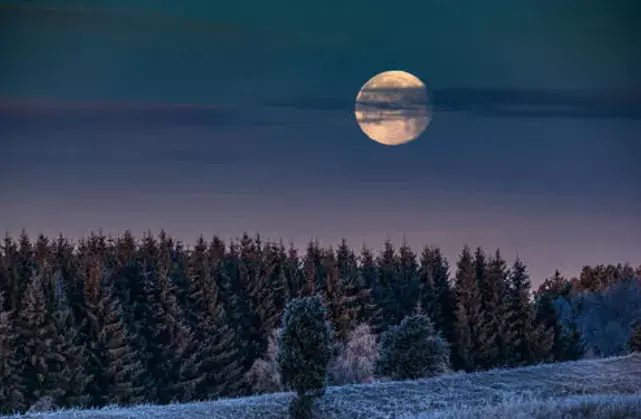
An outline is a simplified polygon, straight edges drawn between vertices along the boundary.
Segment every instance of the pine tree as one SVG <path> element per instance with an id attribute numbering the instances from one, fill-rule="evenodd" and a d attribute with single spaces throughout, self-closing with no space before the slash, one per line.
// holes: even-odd
<path id="1" fill-rule="evenodd" d="M 484 322 L 481 304 L 481 294 L 479 288 L 473 259 L 469 247 L 465 246 L 458 261 L 455 286 L 456 300 L 456 321 L 455 328 L 457 336 L 454 356 L 452 357 L 453 365 L 456 369 L 463 369 L 467 371 L 474 371 L 481 368 L 483 360 L 486 356 L 487 344 L 487 332 L 484 327 Z"/>
<path id="2" fill-rule="evenodd" d="M 24 388 L 22 380 L 24 364 L 19 362 L 18 345 L 18 337 L 14 327 L 13 313 L 3 308 L 5 303 L 4 293 L 0 290 L 0 414 L 10 414 L 25 410 L 25 405 Z"/>

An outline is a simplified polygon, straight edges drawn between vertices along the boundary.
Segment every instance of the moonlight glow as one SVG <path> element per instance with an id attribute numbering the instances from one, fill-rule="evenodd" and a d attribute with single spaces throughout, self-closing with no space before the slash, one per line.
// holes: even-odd
<path id="1" fill-rule="evenodd" d="M 429 124 L 431 117 L 428 106 L 427 93 L 424 83 L 414 75 L 403 71 L 388 71 L 379 74 L 367 81 L 360 90 L 356 98 L 355 113 L 356 119 L 362 131 L 371 139 L 385 145 L 399 145 L 414 140 L 423 133 Z"/>

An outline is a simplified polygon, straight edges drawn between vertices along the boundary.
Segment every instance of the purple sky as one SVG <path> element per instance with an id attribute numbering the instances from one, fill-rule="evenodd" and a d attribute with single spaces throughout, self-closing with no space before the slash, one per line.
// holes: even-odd
<path id="1" fill-rule="evenodd" d="M 239 236 L 244 230 L 275 239 L 293 239 L 300 248 L 312 237 L 333 245 L 344 237 L 357 249 L 364 243 L 377 251 L 387 237 L 399 243 L 404 236 L 417 252 L 423 244 L 440 245 L 452 262 L 464 244 L 501 249 L 511 262 L 517 253 L 527 262 L 535 284 L 558 268 L 572 276 L 585 264 L 628 262 L 641 264 L 641 79 L 641 61 L 631 53 L 641 42 L 628 15 L 637 5 L 583 7 L 574 11 L 552 3 L 524 1 L 519 9 L 502 0 L 495 0 L 481 12 L 458 4 L 429 6 L 413 2 L 411 16 L 371 6 L 364 15 L 329 1 L 321 14 L 274 2 L 269 10 L 235 8 L 232 4 L 210 11 L 204 3 L 188 2 L 182 11 L 162 2 L 107 9 L 95 2 L 82 7 L 0 6 L 0 50 L 9 51 L 0 58 L 0 228 L 16 235 L 22 227 L 32 233 L 63 234 L 76 238 L 100 227 L 110 233 L 164 229 L 189 243 L 199 235 Z M 356 125 L 352 111 L 357 90 L 377 72 L 398 68 L 413 72 L 427 83 L 434 110 L 433 122 L 421 138 L 402 147 L 386 148 L 367 139 Z M 397 31 L 384 23 L 406 19 Z"/>

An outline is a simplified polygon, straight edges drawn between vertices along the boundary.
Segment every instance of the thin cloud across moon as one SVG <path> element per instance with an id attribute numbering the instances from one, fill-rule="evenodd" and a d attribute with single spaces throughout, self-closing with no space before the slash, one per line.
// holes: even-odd
<path id="1" fill-rule="evenodd" d="M 374 76 L 363 85 L 356 98 L 355 113 L 356 119 L 362 131 L 371 139 L 379 143 L 391 146 L 403 144 L 414 140 L 422 134 L 430 123 L 431 115 L 428 105 L 428 99 L 426 87 L 420 79 L 409 73 L 402 71 L 387 71 Z"/>

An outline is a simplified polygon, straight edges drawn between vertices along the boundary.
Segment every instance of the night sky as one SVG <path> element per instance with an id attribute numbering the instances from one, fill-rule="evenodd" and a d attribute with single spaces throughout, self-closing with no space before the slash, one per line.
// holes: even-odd
<path id="1" fill-rule="evenodd" d="M 365 244 L 378 251 L 387 237 L 399 245 L 404 236 L 417 253 L 423 244 L 440 245 L 453 264 L 463 244 L 501 250 L 511 263 L 517 254 L 528 264 L 535 285 L 558 268 L 571 277 L 585 264 L 628 262 L 641 264 L 641 74 L 641 1 L 531 0 L 401 0 L 177 1 L 173 0 L 57 2 L 0 2 L 0 229 L 16 236 L 23 227 L 33 234 L 64 235 L 76 239 L 97 228 L 116 235 L 130 228 L 135 234 L 162 229 L 190 244 L 201 234 L 236 238 L 245 231 L 303 246 L 314 236 L 324 245 L 336 244 L 343 236 L 355 250 Z M 397 69 L 412 72 L 427 84 L 434 118 L 425 133 L 412 143 L 388 148 L 367 139 L 355 122 L 353 110 L 357 90 L 375 73 Z"/>

